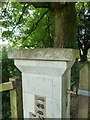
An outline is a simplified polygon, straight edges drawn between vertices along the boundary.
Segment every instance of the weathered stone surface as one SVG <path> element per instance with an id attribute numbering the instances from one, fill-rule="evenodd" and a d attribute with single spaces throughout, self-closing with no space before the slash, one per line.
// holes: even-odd
<path id="1" fill-rule="evenodd" d="M 69 117 L 69 113 L 64 112 L 66 110 L 70 108 L 67 108 L 66 103 L 68 100 L 66 102 L 66 91 L 64 94 L 64 91 L 62 96 L 62 90 L 66 90 L 68 89 L 70 85 L 69 83 L 70 77 L 69 78 L 70 74 L 69 72 L 68 74 L 64 71 L 66 71 L 69 65 L 69 63 L 65 61 L 48 61 L 30 60 L 15 60 L 15 64 L 20 71 L 22 71 L 22 77 L 23 95 L 23 107 L 24 111 L 30 113 L 28 112 L 33 112 L 35 114 L 36 109 L 34 108 L 35 104 L 33 98 L 33 96 L 37 95 L 42 97 L 46 97 L 46 117 L 49 118 L 62 118 Z M 62 86 L 64 80 L 67 85 L 66 86 Z M 26 117 L 27 116 L 26 112 L 25 114 L 24 112 L 24 117 Z M 65 107 L 64 110 L 62 108 L 62 104 Z M 62 76 L 66 76 L 64 77 L 62 79 Z M 62 114 L 62 112 L 66 113 L 64 114 Z M 61 88 L 64 87 L 66 88 Z M 69 68 L 70 70 L 70 67 Z M 26 97 L 27 96 L 29 97 Z M 28 118 L 29 116 L 27 117 Z"/>
<path id="2" fill-rule="evenodd" d="M 55 61 L 56 60 L 71 61 L 75 60 L 75 58 L 79 57 L 79 53 L 78 50 L 70 49 L 56 48 L 40 48 L 42 49 L 38 48 L 36 49 L 30 49 L 24 50 L 26 49 L 22 50 L 13 50 L 8 53 L 8 57 L 11 59 L 25 59 L 30 60 L 28 59 L 35 60 L 54 60 Z"/>
<path id="3" fill-rule="evenodd" d="M 22 77 L 23 95 L 23 104 L 24 116 L 25 118 L 29 118 L 29 113 L 31 112 L 35 114 L 36 109 L 34 99 L 36 95 L 43 97 L 46 97 L 46 118 L 68 118 L 70 117 L 70 113 L 68 112 L 70 108 L 70 94 L 66 94 L 67 89 L 70 89 L 70 74 L 71 74 L 70 70 L 72 65 L 73 65 L 73 61 L 79 56 L 79 54 L 78 50 L 69 49 L 51 48 L 41 48 L 43 49 L 38 49 L 30 50 L 32 49 L 24 50 L 14 50 L 10 52 L 9 51 L 8 57 L 12 59 L 15 59 L 14 63 L 17 67 L 22 73 Z"/>

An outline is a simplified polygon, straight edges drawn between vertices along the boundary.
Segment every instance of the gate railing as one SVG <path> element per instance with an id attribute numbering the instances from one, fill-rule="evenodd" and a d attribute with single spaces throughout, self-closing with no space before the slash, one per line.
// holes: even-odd
<path id="1" fill-rule="evenodd" d="M 76 92 L 69 90 L 67 90 L 68 95 L 69 94 L 78 95 L 79 97 L 79 104 L 78 109 L 79 107 L 78 112 L 78 118 L 88 118 L 86 119 L 90 118 L 90 62 L 88 62 L 80 64 L 81 68 L 80 69 L 80 77 L 79 84 L 79 88 Z"/>
<path id="2" fill-rule="evenodd" d="M 23 118 L 23 111 L 22 107 L 23 109 L 22 104 L 23 106 L 22 102 L 23 104 L 22 99 L 22 91 L 21 93 L 22 89 L 21 79 L 19 78 L 11 78 L 10 77 L 9 82 L 7 82 L 0 84 L 0 92 L 7 91 L 9 90 L 10 92 L 10 102 L 11 112 L 11 116 L 12 120 L 14 118 Z"/>

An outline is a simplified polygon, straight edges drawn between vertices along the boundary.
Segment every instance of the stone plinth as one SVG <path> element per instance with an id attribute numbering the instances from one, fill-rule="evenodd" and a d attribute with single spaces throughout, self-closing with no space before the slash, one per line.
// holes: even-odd
<path id="1" fill-rule="evenodd" d="M 23 97 L 23 102 L 24 118 L 36 117 L 51 118 L 69 118 L 70 116 L 70 96 L 71 95 L 67 94 L 67 89 L 70 89 L 70 74 L 71 66 L 72 66 L 75 59 L 75 58 L 79 56 L 77 50 L 67 49 L 61 49 L 49 48 L 48 49 L 44 49 L 24 50 L 16 50 L 9 52 L 8 56 L 10 59 L 14 59 L 15 64 L 17 67 L 22 73 L 22 77 Z"/>

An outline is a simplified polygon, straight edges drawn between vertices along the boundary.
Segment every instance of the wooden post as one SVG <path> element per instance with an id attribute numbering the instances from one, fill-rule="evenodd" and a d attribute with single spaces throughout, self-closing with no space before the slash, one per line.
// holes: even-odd
<path id="1" fill-rule="evenodd" d="M 79 109 L 78 118 L 89 118 L 89 101 L 90 95 L 89 97 L 90 93 L 90 63 L 86 63 L 82 65 L 80 72 L 80 81 L 78 93 L 79 95 Z"/>
<path id="2" fill-rule="evenodd" d="M 12 82 L 8 82 L 0 84 L 0 92 L 1 92 L 13 89 L 13 80 Z"/>
<path id="3" fill-rule="evenodd" d="M 19 78 L 10 78 L 9 81 L 14 81 L 14 86 L 13 84 L 14 88 L 15 89 L 10 90 L 10 97 L 11 111 L 11 116 L 12 120 L 14 118 L 23 118 L 23 113 L 22 100 L 22 94 L 21 87 L 22 89 L 21 84 L 21 79 Z"/>

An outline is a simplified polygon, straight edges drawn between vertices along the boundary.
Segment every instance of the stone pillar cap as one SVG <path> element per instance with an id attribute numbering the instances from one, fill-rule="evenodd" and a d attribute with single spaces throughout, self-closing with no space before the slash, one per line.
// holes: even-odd
<path id="1" fill-rule="evenodd" d="M 17 49 L 8 52 L 8 58 L 12 59 L 25 60 L 48 60 L 52 61 L 50 60 L 55 61 L 71 61 L 76 60 L 74 59 L 79 57 L 79 51 L 74 49 L 62 48 L 37 48 L 35 49 L 29 49 L 15 50 Z"/>

